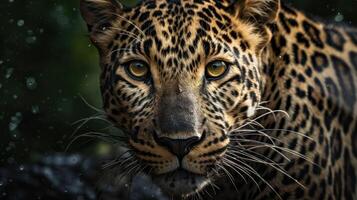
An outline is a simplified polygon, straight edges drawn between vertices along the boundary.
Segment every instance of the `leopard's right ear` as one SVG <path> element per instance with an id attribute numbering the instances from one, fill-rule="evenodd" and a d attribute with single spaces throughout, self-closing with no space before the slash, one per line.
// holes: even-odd
<path id="1" fill-rule="evenodd" d="M 122 12 L 123 8 L 122 4 L 115 0 L 80 0 L 80 8 L 81 14 L 83 18 L 86 22 L 89 30 L 90 32 L 93 31 L 93 27 L 97 29 L 108 24 L 114 19 Z"/>

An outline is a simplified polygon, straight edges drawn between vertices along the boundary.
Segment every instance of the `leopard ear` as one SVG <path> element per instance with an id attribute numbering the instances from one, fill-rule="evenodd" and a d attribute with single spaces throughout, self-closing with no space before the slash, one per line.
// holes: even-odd
<path id="1" fill-rule="evenodd" d="M 120 14 L 123 8 L 123 7 L 118 1 L 114 0 L 80 0 L 80 8 L 81 14 L 83 18 L 86 22 L 88 26 L 89 31 L 91 31 L 93 26 L 94 27 L 100 27 L 101 25 L 110 23 L 116 16 Z"/>
<path id="2" fill-rule="evenodd" d="M 231 4 L 231 8 L 232 12 L 241 19 L 247 21 L 255 23 L 259 25 L 264 25 L 275 22 L 276 19 L 280 8 L 280 0 L 236 0 Z"/>

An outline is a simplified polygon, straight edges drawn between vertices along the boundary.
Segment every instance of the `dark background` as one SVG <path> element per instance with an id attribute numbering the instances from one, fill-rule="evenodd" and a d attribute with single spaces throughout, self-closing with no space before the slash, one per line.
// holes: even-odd
<path id="1" fill-rule="evenodd" d="M 86 27 L 80 17 L 77 0 L 27 0 L 1 0 L 0 5 L 0 165 L 15 164 L 30 161 L 41 155 L 64 151 L 71 140 L 71 136 L 79 124 L 73 124 L 78 120 L 95 115 L 97 112 L 88 106 L 85 101 L 98 108 L 102 107 L 99 89 L 99 77 L 98 56 L 96 50 L 89 42 L 86 35 Z M 298 1 L 286 1 L 307 12 L 327 20 L 341 22 L 348 24 L 357 25 L 357 0 L 313 0 L 300 0 Z M 107 144 L 83 138 L 73 143 L 68 151 L 94 155 L 105 154 L 109 149 Z M 81 134 L 91 131 L 106 132 L 108 124 L 104 123 L 99 120 L 93 120 L 79 130 L 75 135 Z M 121 1 L 128 5 L 136 1 Z"/>

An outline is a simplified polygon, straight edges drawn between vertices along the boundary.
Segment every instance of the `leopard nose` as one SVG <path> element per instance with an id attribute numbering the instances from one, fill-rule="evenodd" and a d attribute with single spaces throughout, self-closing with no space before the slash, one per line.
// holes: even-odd
<path id="1" fill-rule="evenodd" d="M 171 152 L 177 156 L 180 160 L 186 155 L 188 154 L 193 147 L 199 143 L 200 139 L 201 138 L 194 136 L 196 137 L 192 137 L 185 139 L 173 139 L 166 137 L 160 137 L 156 139 L 159 144 L 165 147 Z"/>

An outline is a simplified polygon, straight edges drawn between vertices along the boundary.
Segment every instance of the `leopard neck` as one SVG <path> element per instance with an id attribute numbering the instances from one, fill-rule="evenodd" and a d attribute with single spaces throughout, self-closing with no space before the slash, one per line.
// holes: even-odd
<path id="1" fill-rule="evenodd" d="M 306 68 L 309 52 L 314 52 L 314 48 L 320 48 L 322 42 L 320 38 L 320 30 L 322 30 L 324 25 L 308 17 L 303 13 L 295 9 L 282 4 L 282 5 L 277 17 L 276 23 L 269 27 L 272 33 L 272 40 L 262 54 L 263 55 L 262 66 L 262 86 L 262 101 L 276 102 L 280 100 L 281 96 L 290 92 L 289 90 L 291 86 L 290 76 L 300 76 L 296 71 L 309 70 L 311 71 L 311 69 Z M 279 105 L 272 105 L 273 108 L 281 106 Z M 303 48 L 310 47 L 308 51 Z M 300 68 L 303 70 L 298 70 Z"/>

